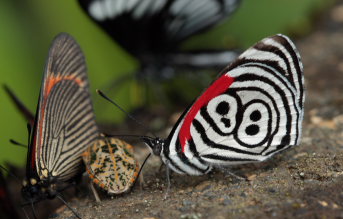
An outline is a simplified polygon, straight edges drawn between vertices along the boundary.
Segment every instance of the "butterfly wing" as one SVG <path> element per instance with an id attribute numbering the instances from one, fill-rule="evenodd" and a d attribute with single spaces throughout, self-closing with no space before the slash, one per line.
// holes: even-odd
<path id="1" fill-rule="evenodd" d="M 21 113 L 28 122 L 29 122 L 30 126 L 33 126 L 35 117 L 34 116 L 31 112 L 19 99 L 14 93 L 8 86 L 4 85 L 4 89 L 12 101 L 15 105 L 16 107 Z"/>
<path id="2" fill-rule="evenodd" d="M 83 155 L 83 159 L 88 173 L 93 182 L 105 190 L 110 194 L 120 194 L 125 192 L 129 190 L 135 181 L 138 175 L 139 166 L 133 155 L 133 147 L 127 143 L 118 139 L 113 137 L 109 138 L 100 138 L 95 142 L 93 146 L 89 147 Z"/>
<path id="3" fill-rule="evenodd" d="M 230 63 L 234 61 L 238 57 L 238 53 L 234 51 L 224 50 L 205 50 L 207 51 L 177 52 L 172 53 L 166 55 L 166 60 L 165 58 L 166 65 L 171 66 L 175 66 L 176 68 L 187 69 L 198 69 L 202 70 L 207 69 L 222 69 Z"/>
<path id="4" fill-rule="evenodd" d="M 213 26 L 225 18 L 232 14 L 239 4 L 241 0 L 199 0 L 195 1 L 191 0 L 129 0 L 79 0 L 80 4 L 86 13 L 96 22 L 117 42 L 132 54 L 139 58 L 148 52 L 155 53 L 163 53 L 167 51 L 175 50 L 178 44 L 191 36 L 207 29 Z"/>
<path id="5" fill-rule="evenodd" d="M 46 64 L 39 100 L 33 134 L 32 143 L 30 146 L 28 164 L 28 174 L 34 174 L 35 167 L 38 175 L 40 179 L 57 178 L 62 181 L 66 181 L 70 179 L 78 173 L 81 166 L 81 155 L 86 149 L 98 136 L 98 132 L 94 116 L 89 90 L 89 86 L 87 77 L 85 60 L 81 49 L 72 37 L 66 34 L 61 34 L 56 37 L 51 46 Z"/>
<path id="6" fill-rule="evenodd" d="M 168 138 L 169 148 L 167 159 L 171 160 L 175 170 L 179 167 L 179 172 L 199 174 L 205 169 L 198 163 L 214 165 L 228 165 L 265 160 L 274 154 L 291 146 L 299 144 L 301 135 L 301 128 L 304 110 L 304 85 L 303 68 L 299 54 L 294 45 L 288 37 L 281 35 L 277 35 L 263 40 L 240 55 L 238 59 L 227 68 L 220 75 L 179 120 Z M 185 165 L 186 161 L 192 165 Z"/>

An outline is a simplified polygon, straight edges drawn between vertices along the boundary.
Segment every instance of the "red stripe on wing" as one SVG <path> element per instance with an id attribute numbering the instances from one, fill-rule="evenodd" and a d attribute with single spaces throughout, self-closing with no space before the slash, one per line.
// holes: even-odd
<path id="1" fill-rule="evenodd" d="M 53 87 L 58 83 L 64 80 L 69 80 L 73 81 L 79 85 L 81 87 L 85 86 L 84 85 L 83 81 L 79 78 L 76 77 L 72 75 L 64 76 L 59 75 L 53 76 L 55 75 L 50 75 L 45 81 L 44 91 L 43 94 L 43 98 L 42 107 L 40 108 L 40 112 L 41 116 L 40 117 L 40 121 L 38 121 L 38 129 L 40 138 L 39 141 L 40 145 L 38 149 L 40 150 L 41 145 L 43 145 L 42 132 L 43 122 L 45 118 L 45 115 L 46 101 Z M 32 160 L 31 167 L 34 168 L 35 163 L 35 159 L 33 159 L 36 153 L 37 145 L 36 140 L 36 136 L 34 136 L 34 142 L 33 151 L 31 155 L 32 156 L 34 156 L 30 159 Z"/>
<path id="2" fill-rule="evenodd" d="M 186 143 L 191 137 L 190 128 L 193 121 L 195 117 L 201 108 L 207 104 L 210 100 L 226 91 L 234 81 L 234 78 L 228 76 L 224 74 L 224 75 L 217 79 L 198 99 L 191 108 L 185 117 L 184 121 L 180 130 L 179 137 L 180 142 L 182 147 L 182 152 L 184 152 Z"/>

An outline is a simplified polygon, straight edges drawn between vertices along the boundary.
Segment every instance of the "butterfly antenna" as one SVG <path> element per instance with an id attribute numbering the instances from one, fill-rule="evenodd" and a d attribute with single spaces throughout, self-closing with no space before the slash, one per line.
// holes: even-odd
<path id="1" fill-rule="evenodd" d="M 28 214 L 25 209 L 23 205 L 21 208 L 23 210 L 24 214 L 27 219 L 31 219 L 30 218 L 28 215 Z"/>
<path id="2" fill-rule="evenodd" d="M 35 219 L 37 219 L 37 215 L 34 208 L 34 203 L 31 199 L 31 207 L 34 218 Z"/>
<path id="3" fill-rule="evenodd" d="M 116 103 L 104 94 L 101 90 L 97 89 L 96 88 L 96 92 L 102 97 L 114 105 L 120 110 L 124 113 L 132 120 L 145 129 L 149 130 L 147 128 L 147 127 L 136 119 L 126 111 Z M 156 137 L 153 133 L 152 134 Z"/>
<path id="4" fill-rule="evenodd" d="M 139 135 L 125 135 L 127 134 L 123 135 L 119 135 L 121 134 L 116 135 L 108 134 L 104 134 L 105 137 L 109 137 L 124 138 L 138 138 L 142 139 L 143 138 L 147 138 L 151 140 L 156 139 L 154 138 L 149 136 Z"/>
<path id="5" fill-rule="evenodd" d="M 151 155 L 151 154 L 150 152 L 144 160 L 138 172 L 137 178 L 137 180 L 140 175 L 144 166 L 148 159 Z M 136 179 L 132 187 L 134 187 L 137 181 Z"/>
<path id="6" fill-rule="evenodd" d="M 56 197 L 61 200 L 64 204 L 66 206 L 70 209 L 68 210 L 71 210 L 76 217 L 80 219 L 82 219 L 72 207 L 64 200 L 60 194 L 59 193 Z"/>
<path id="7" fill-rule="evenodd" d="M 24 144 L 18 142 L 12 139 L 9 140 L 11 144 L 22 147 L 27 148 L 28 146 Z"/>

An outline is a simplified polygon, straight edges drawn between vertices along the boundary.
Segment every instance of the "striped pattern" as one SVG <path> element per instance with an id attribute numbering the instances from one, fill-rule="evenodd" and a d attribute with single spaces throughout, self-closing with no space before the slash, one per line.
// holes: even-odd
<path id="1" fill-rule="evenodd" d="M 229 165 L 262 161 L 285 149 L 300 143 L 301 131 L 304 109 L 304 85 L 303 68 L 299 54 L 290 39 L 282 34 L 264 39 L 240 55 L 236 61 L 223 71 L 219 78 L 200 96 L 178 121 L 168 138 L 163 144 L 161 155 L 162 159 L 170 168 L 179 173 L 198 175 L 208 172 L 215 165 Z"/>
<path id="2" fill-rule="evenodd" d="M 69 180 L 79 173 L 81 165 L 81 155 L 91 143 L 92 144 L 98 135 L 98 131 L 95 121 L 89 90 L 89 86 L 86 71 L 86 66 L 84 57 L 80 48 L 73 38 L 66 34 L 60 34 L 55 39 L 52 44 L 46 64 L 42 85 L 36 118 L 33 141 L 31 159 L 35 161 L 37 173 L 40 179 L 44 180 L 56 178 L 61 181 L 65 181 Z"/>
<path id="3" fill-rule="evenodd" d="M 78 0 L 80 5 L 90 18 L 102 27 L 114 40 L 142 62 L 144 66 L 155 59 L 159 60 L 159 65 L 163 62 L 174 62 L 168 57 L 161 57 L 161 55 L 173 54 L 178 51 L 180 43 L 190 37 L 202 31 L 209 29 L 231 15 L 239 5 L 240 0 L 142 0 Z M 190 60 L 189 65 L 197 64 L 197 60 Z M 189 53 L 187 58 L 192 59 Z M 196 56 L 195 59 L 201 57 Z"/>
<path id="4" fill-rule="evenodd" d="M 120 194 L 126 192 L 131 188 L 135 181 L 138 175 L 139 169 L 139 164 L 135 159 L 133 155 L 133 147 L 127 143 L 116 138 L 110 138 L 100 137 L 83 155 L 83 159 L 86 166 L 86 169 L 90 177 L 96 185 L 108 192 L 110 194 Z"/>
<path id="5" fill-rule="evenodd" d="M 113 20 L 124 14 L 130 14 L 134 20 L 144 19 L 148 17 L 151 17 L 162 12 L 166 15 L 164 22 L 165 29 L 169 34 L 166 35 L 172 38 L 177 37 L 184 38 L 193 34 L 206 27 L 211 26 L 233 12 L 238 5 L 239 1 L 237 0 L 198 0 L 196 1 L 190 0 L 112 0 L 94 0 L 89 2 L 88 8 L 87 10 L 90 16 L 95 20 L 99 22 L 103 22 L 107 20 Z M 84 4 L 84 0 L 80 0 L 80 4 Z"/>

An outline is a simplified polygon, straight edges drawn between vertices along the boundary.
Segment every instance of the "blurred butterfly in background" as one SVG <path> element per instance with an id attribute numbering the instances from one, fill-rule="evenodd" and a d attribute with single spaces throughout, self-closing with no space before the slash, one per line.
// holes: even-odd
<path id="1" fill-rule="evenodd" d="M 88 173 L 94 184 L 96 184 L 110 195 L 120 194 L 128 191 L 134 184 L 137 178 L 139 171 L 139 165 L 133 155 L 133 147 L 129 144 L 117 138 L 111 137 L 100 136 L 96 142 L 83 153 L 83 159 Z"/>
<path id="2" fill-rule="evenodd" d="M 21 112 L 33 127 L 30 134 L 26 168 L 26 178 L 23 183 L 22 194 L 27 203 L 32 205 L 37 202 L 46 199 L 58 198 L 66 204 L 62 197 L 61 192 L 70 186 L 82 173 L 82 159 L 81 154 L 95 141 L 98 136 L 98 129 L 96 123 L 89 91 L 89 85 L 87 77 L 85 60 L 82 52 L 79 46 L 73 38 L 66 33 L 62 33 L 55 38 L 50 48 L 44 72 L 36 115 L 34 119 L 30 112 L 25 107 L 6 86 L 5 89 Z"/>
<path id="3" fill-rule="evenodd" d="M 174 126 L 167 139 L 144 137 L 143 141 L 149 146 L 154 154 L 160 156 L 167 167 L 180 174 L 199 175 L 207 173 L 214 167 L 264 161 L 277 153 L 300 143 L 304 110 L 304 83 L 303 68 L 298 51 L 292 41 L 284 35 L 276 35 L 264 39 L 253 46 L 240 55 L 233 63 L 223 70 L 219 76 L 193 103 L 182 115 Z"/>
<path id="4" fill-rule="evenodd" d="M 139 60 L 140 64 L 140 68 L 135 75 L 142 79 L 155 80 L 173 78 L 178 69 L 182 70 L 186 69 L 223 68 L 237 56 L 235 52 L 224 50 L 190 51 L 184 52 L 180 50 L 181 43 L 195 35 L 211 28 L 230 16 L 238 7 L 240 0 L 144 0 L 79 0 L 79 3 L 85 12 L 98 24 L 120 45 L 128 52 Z M 120 86 L 123 80 L 118 80 L 116 86 Z"/>

